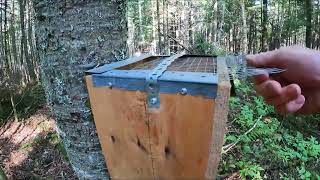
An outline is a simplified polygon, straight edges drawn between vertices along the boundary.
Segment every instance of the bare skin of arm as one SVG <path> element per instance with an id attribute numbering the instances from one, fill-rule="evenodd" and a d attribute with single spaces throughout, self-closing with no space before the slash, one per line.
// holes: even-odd
<path id="1" fill-rule="evenodd" d="M 254 77 L 256 84 L 256 89 L 259 95 L 263 96 L 266 102 L 267 103 L 274 106 L 277 111 L 282 114 L 293 113 L 307 114 L 320 113 L 320 51 L 313 50 L 298 46 L 291 46 L 268 52 L 247 56 L 248 64 L 255 67 L 269 67 L 286 69 L 286 72 L 270 77 L 269 75 L 261 75 Z"/>

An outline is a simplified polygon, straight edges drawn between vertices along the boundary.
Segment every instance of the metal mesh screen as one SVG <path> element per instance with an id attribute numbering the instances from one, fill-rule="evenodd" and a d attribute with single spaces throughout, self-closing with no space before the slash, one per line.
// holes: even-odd
<path id="1" fill-rule="evenodd" d="M 184 57 L 182 57 L 175 60 L 167 69 L 167 71 L 171 71 L 190 72 L 197 72 L 212 73 L 216 74 L 217 70 L 217 67 L 216 58 L 212 57 L 188 56 Z M 153 69 L 165 58 L 161 57 L 160 57 L 153 60 L 145 62 L 136 66 L 131 68 L 131 70 L 148 70 Z"/>
<path id="2" fill-rule="evenodd" d="M 216 74 L 217 65 L 216 60 L 214 57 L 190 57 L 186 56 L 188 57 L 182 57 L 176 60 L 169 66 L 167 70 L 170 71 L 174 71 L 193 72 L 199 72 L 212 73 Z"/>

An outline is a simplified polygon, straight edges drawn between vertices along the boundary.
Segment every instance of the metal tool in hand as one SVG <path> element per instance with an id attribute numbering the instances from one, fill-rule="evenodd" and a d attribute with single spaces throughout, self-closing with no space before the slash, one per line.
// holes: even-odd
<path id="1" fill-rule="evenodd" d="M 247 64 L 246 57 L 245 55 L 242 55 L 238 56 L 230 56 L 226 57 L 226 62 L 228 67 L 229 73 L 231 79 L 244 79 L 244 78 L 258 75 L 265 74 L 278 74 L 286 71 L 285 69 L 275 68 L 262 68 L 248 67 Z"/>

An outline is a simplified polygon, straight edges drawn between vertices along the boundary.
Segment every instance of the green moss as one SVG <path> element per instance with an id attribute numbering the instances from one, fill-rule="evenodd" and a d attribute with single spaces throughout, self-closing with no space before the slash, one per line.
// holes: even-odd
<path id="1" fill-rule="evenodd" d="M 89 108 L 91 108 L 90 100 L 88 98 L 85 102 L 85 106 Z"/>

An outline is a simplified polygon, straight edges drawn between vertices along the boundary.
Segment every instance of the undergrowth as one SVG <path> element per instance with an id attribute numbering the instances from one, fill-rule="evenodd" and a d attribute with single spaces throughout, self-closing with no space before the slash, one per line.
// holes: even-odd
<path id="1" fill-rule="evenodd" d="M 14 96 L 14 100 L 17 111 L 18 119 L 22 120 L 29 117 L 29 116 L 34 114 L 38 109 L 44 106 L 46 102 L 44 89 L 43 88 L 40 82 L 39 83 L 28 86 L 30 87 L 25 88 L 23 92 Z M 4 97 L 0 98 L 0 126 L 8 120 L 13 116 L 13 110 L 10 99 L 9 97 Z"/>
<path id="2" fill-rule="evenodd" d="M 32 141 L 21 145 L 20 149 L 23 150 L 27 150 L 28 148 L 35 147 L 45 147 L 50 146 L 57 150 L 62 158 L 66 161 L 69 161 L 64 145 L 58 134 L 55 132 L 49 132 L 44 136 L 38 136 Z"/>
<path id="3" fill-rule="evenodd" d="M 220 178 L 228 177 L 231 174 L 238 173 L 242 179 L 320 179 L 320 120 L 319 115 L 305 116 L 283 116 L 277 115 L 272 107 L 265 104 L 262 98 L 256 96 L 253 85 L 249 82 L 240 83 L 236 80 L 237 92 L 238 97 L 231 97 L 228 127 L 228 132 L 225 137 L 225 144 L 219 170 Z"/>

